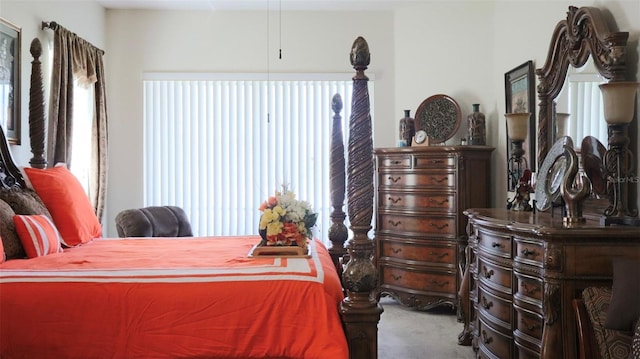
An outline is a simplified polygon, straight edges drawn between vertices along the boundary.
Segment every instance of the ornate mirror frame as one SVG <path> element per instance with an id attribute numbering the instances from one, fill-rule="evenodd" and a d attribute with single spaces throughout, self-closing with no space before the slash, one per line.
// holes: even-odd
<path id="1" fill-rule="evenodd" d="M 553 143 L 553 126 L 555 106 L 554 101 L 563 88 L 567 73 L 570 65 L 577 68 L 582 67 L 591 55 L 598 72 L 610 82 L 626 80 L 626 65 L 625 61 L 628 32 L 612 32 L 599 9 L 592 7 L 584 7 L 578 8 L 570 5 L 567 15 L 567 19 L 559 22 L 554 29 L 547 58 L 544 67 L 535 70 L 539 80 L 537 89 L 539 101 L 537 162 L 540 167 Z M 579 144 L 580 139 L 575 139 Z"/>

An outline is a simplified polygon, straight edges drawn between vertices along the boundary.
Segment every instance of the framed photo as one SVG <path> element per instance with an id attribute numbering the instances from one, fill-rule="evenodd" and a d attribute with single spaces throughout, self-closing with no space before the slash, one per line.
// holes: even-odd
<path id="1" fill-rule="evenodd" d="M 0 18 L 0 124 L 4 130 L 9 143 L 19 145 L 21 138 L 20 132 L 21 122 L 20 113 L 21 109 L 20 100 L 21 91 L 20 87 L 21 41 L 21 29 L 17 26 L 9 22 L 4 19 Z"/>
<path id="2" fill-rule="evenodd" d="M 531 60 L 505 73 L 506 113 L 512 113 L 527 112 L 531 113 L 527 137 L 522 145 L 525 152 L 524 157 L 526 161 L 526 167 L 535 173 L 536 159 L 536 114 L 535 91 L 534 64 Z M 514 191 L 521 174 L 514 174 L 515 169 L 511 168 L 512 164 L 509 160 L 511 157 L 511 142 L 507 139 L 507 162 L 509 165 L 509 169 L 508 191 Z M 507 128 L 507 137 L 509 135 Z"/>

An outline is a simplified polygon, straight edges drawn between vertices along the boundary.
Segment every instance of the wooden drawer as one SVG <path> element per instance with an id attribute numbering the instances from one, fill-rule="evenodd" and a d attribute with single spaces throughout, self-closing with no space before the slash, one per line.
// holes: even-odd
<path id="1" fill-rule="evenodd" d="M 538 307 L 542 307 L 543 285 L 541 279 L 517 273 L 515 275 L 515 294 L 514 296 L 517 300 L 525 302 Z"/>
<path id="2" fill-rule="evenodd" d="M 480 315 L 478 322 L 477 332 L 479 335 L 478 340 L 480 348 L 486 348 L 494 357 L 501 358 L 508 358 L 512 357 L 512 345 L 513 341 L 511 336 L 499 332 L 486 323 Z"/>
<path id="3" fill-rule="evenodd" d="M 516 340 L 515 345 L 516 350 L 516 354 L 515 358 L 522 359 L 539 359 L 540 357 L 540 352 L 541 348 L 539 346 L 536 350 L 532 350 L 528 348 L 524 347 L 519 343 Z"/>
<path id="4" fill-rule="evenodd" d="M 451 172 L 429 172 L 421 173 L 415 172 L 411 173 L 389 172 L 378 172 L 378 183 L 380 187 L 395 187 L 393 188 L 408 187 L 433 188 L 442 189 L 455 188 L 456 178 L 455 173 Z"/>
<path id="5" fill-rule="evenodd" d="M 478 249 L 486 253 L 489 253 L 501 257 L 511 259 L 512 257 L 512 242 L 511 235 L 495 232 L 481 228 L 477 230 L 477 243 Z"/>
<path id="6" fill-rule="evenodd" d="M 534 312 L 525 309 L 518 306 L 514 306 L 514 314 L 515 318 L 514 325 L 516 329 L 516 336 L 528 342 L 533 342 L 530 344 L 539 344 L 542 338 L 543 322 L 542 316 Z"/>
<path id="7" fill-rule="evenodd" d="M 381 191 L 378 196 L 378 206 L 380 207 L 403 208 L 401 209 L 423 210 L 455 211 L 456 207 L 456 192 L 448 193 L 413 193 L 393 192 Z"/>
<path id="8" fill-rule="evenodd" d="M 388 285 L 416 290 L 426 292 L 451 293 L 456 293 L 456 277 L 455 273 L 448 273 L 428 272 L 423 270 L 419 271 L 413 271 L 386 265 L 382 265 L 380 269 L 382 271 L 381 276 L 383 285 Z"/>
<path id="9" fill-rule="evenodd" d="M 456 157 L 453 155 L 447 155 L 439 154 L 437 155 L 415 155 L 415 168 L 417 169 L 421 168 L 430 169 L 456 169 Z"/>
<path id="10" fill-rule="evenodd" d="M 486 260 L 485 258 L 479 258 L 478 265 L 478 278 L 481 284 L 482 285 L 486 285 L 495 290 L 511 295 L 512 271 L 511 267 L 504 267 Z"/>
<path id="11" fill-rule="evenodd" d="M 456 232 L 456 216 L 449 217 L 433 216 L 426 215 L 420 216 L 412 216 L 404 214 L 386 214 L 378 214 L 379 221 L 376 223 L 378 231 L 406 232 L 423 233 L 433 235 L 438 235 L 455 236 Z"/>
<path id="12" fill-rule="evenodd" d="M 412 155 L 389 155 L 391 156 L 377 157 L 378 168 L 405 169 L 411 168 L 412 162 Z"/>
<path id="13" fill-rule="evenodd" d="M 503 325 L 510 328 L 510 325 L 512 317 L 512 302 L 508 300 L 499 297 L 491 293 L 481 286 L 478 290 L 478 309 L 482 311 L 485 315 L 489 315 L 502 322 Z"/>
<path id="14" fill-rule="evenodd" d="M 542 267 L 544 258 L 544 250 L 541 242 L 539 242 L 517 238 L 514 239 L 516 249 L 515 256 L 515 260 L 519 262 L 540 267 Z"/>
<path id="15" fill-rule="evenodd" d="M 455 268 L 457 264 L 456 257 L 456 246 L 454 243 L 448 244 L 444 243 L 430 242 L 419 243 L 414 241 L 410 242 L 389 240 L 384 237 L 378 237 L 380 249 L 379 254 L 381 258 L 389 258 L 412 261 L 419 262 L 425 262 L 429 265 L 437 265 Z"/>

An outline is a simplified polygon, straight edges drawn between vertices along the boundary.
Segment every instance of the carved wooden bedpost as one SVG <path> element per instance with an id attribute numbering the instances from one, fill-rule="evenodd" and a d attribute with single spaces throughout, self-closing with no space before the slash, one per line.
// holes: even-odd
<path id="1" fill-rule="evenodd" d="M 343 273 L 343 284 L 347 292 L 347 296 L 340 305 L 340 311 L 344 322 L 351 359 L 358 358 L 377 359 L 377 326 L 383 309 L 372 294 L 377 286 L 377 273 L 373 262 L 374 242 L 368 238 L 368 233 L 372 227 L 374 188 L 373 182 L 374 168 L 372 129 L 368 89 L 368 77 L 363 73 L 369 64 L 370 56 L 367 42 L 359 36 L 354 42 L 351 52 L 351 63 L 356 71 L 353 81 L 352 111 L 350 120 L 349 151 L 347 182 L 348 213 L 354 237 L 347 246 L 350 258 Z"/>
<path id="2" fill-rule="evenodd" d="M 328 233 L 329 239 L 332 243 L 329 252 L 337 269 L 339 270 L 338 274 L 342 275 L 340 259 L 347 253 L 344 244 L 348 237 L 348 231 L 344 222 L 346 215 L 343 209 L 345 194 L 345 165 L 344 142 L 342 128 L 342 118 L 340 114 L 343 107 L 343 103 L 340 94 L 334 94 L 332 101 L 332 109 L 334 113 L 332 128 L 332 138 L 330 160 L 331 165 L 330 170 L 330 177 L 331 199 L 333 210 L 331 214 L 332 223 Z"/>
<path id="3" fill-rule="evenodd" d="M 42 46 L 40 41 L 37 37 L 32 40 L 30 48 L 30 52 L 33 57 L 31 75 L 29 106 L 29 132 L 31 148 L 33 155 L 29 162 L 32 167 L 41 169 L 46 167 L 47 162 L 44 156 L 45 136 L 44 92 L 43 87 L 43 81 L 41 65 L 39 58 L 42 54 Z"/>

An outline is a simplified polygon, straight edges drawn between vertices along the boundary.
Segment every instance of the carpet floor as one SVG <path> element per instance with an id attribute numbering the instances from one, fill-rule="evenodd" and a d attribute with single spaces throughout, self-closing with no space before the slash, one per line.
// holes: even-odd
<path id="1" fill-rule="evenodd" d="M 419 311 L 402 306 L 390 297 L 382 297 L 380 302 L 384 310 L 381 316 L 378 328 L 378 359 L 470 359 L 476 357 L 471 347 L 458 345 L 458 334 L 463 330 L 463 324 L 457 322 L 455 310 L 445 307 L 440 307 L 427 311 Z"/>

